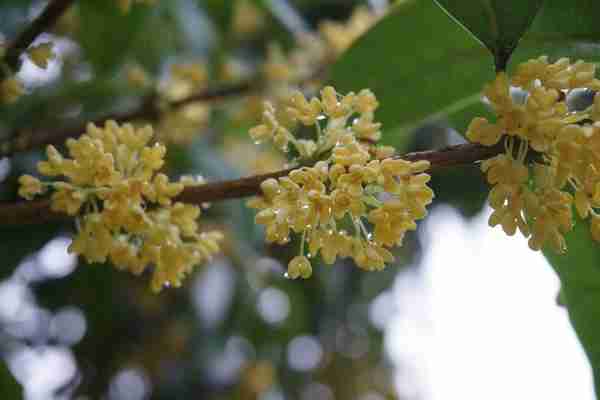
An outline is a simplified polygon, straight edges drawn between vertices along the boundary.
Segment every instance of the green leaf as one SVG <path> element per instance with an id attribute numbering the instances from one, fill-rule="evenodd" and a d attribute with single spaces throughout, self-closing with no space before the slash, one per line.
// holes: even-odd
<path id="1" fill-rule="evenodd" d="M 79 40 L 87 58 L 93 66 L 95 72 L 102 75 L 106 75 L 115 71 L 127 58 L 128 53 L 132 50 L 137 35 L 144 26 L 144 22 L 147 16 L 151 14 L 152 7 L 146 6 L 134 6 L 126 15 L 121 12 L 113 1 L 86 0 L 81 2 L 79 7 L 81 20 L 81 28 Z M 146 40 L 152 40 L 149 36 Z"/>
<path id="2" fill-rule="evenodd" d="M 376 116 L 383 124 L 385 141 L 391 145 L 403 139 L 387 135 L 400 126 L 417 126 L 424 120 L 449 118 L 458 132 L 463 133 L 472 118 L 487 112 L 477 98 L 484 84 L 494 78 L 494 60 L 489 51 L 470 34 L 448 17 L 446 13 L 431 0 L 407 0 L 397 5 L 393 10 L 349 49 L 332 68 L 331 81 L 342 92 L 370 87 L 377 96 L 382 106 Z M 600 47 L 596 44 L 600 38 L 600 24 L 596 23 L 595 16 L 600 14 L 600 3 L 587 0 L 575 0 L 567 2 L 560 0 L 546 0 L 528 32 L 523 36 L 511 59 L 511 67 L 522 61 L 545 54 L 555 58 L 563 56 L 581 58 L 591 61 L 600 61 Z"/>
<path id="3" fill-rule="evenodd" d="M 385 142 L 393 145 L 404 139 L 387 137 L 386 133 L 400 126 L 415 126 L 425 119 L 440 117 L 439 112 L 480 93 L 483 82 L 493 79 L 494 75 L 489 52 L 467 32 L 454 22 L 432 1 L 409 0 L 401 3 L 350 48 L 333 67 L 331 76 L 333 83 L 339 91 L 344 92 L 369 88 L 374 91 L 381 104 L 376 116 L 383 124 Z"/>
<path id="4" fill-rule="evenodd" d="M 215 23 L 216 27 L 222 34 L 226 34 L 230 31 L 233 14 L 235 3 L 235 1 L 209 0 L 199 0 L 199 4 L 207 13 L 211 18 L 212 22 Z"/>
<path id="5" fill-rule="evenodd" d="M 4 362 L 0 361 L 0 391 L 3 399 L 12 400 L 17 400 L 23 398 L 21 385 L 17 382 L 12 374 Z"/>
<path id="6" fill-rule="evenodd" d="M 476 0 L 466 2 L 462 0 L 434 0 L 452 17 L 469 31 L 490 50 L 494 56 L 497 69 L 504 70 L 508 59 L 522 36 L 531 24 L 544 0 Z"/>
<path id="7" fill-rule="evenodd" d="M 549 249 L 544 249 L 544 254 L 559 276 L 561 283 L 561 300 L 567 307 L 570 320 L 584 348 L 592 367 L 596 391 L 600 391 L 600 337 L 598 333 L 600 329 L 600 245 L 592 239 L 589 229 L 589 222 L 577 218 L 574 230 L 566 235 L 568 250 L 565 254 L 559 255 Z"/>

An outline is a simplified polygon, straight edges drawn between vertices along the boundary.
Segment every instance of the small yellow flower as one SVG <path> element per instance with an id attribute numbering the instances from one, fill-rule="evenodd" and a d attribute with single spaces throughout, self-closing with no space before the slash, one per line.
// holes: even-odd
<path id="1" fill-rule="evenodd" d="M 307 257 L 303 256 L 296 256 L 289 262 L 288 267 L 287 276 L 291 279 L 296 279 L 300 277 L 304 279 L 309 278 L 312 274 L 312 267 L 310 262 Z"/>
<path id="2" fill-rule="evenodd" d="M 55 184 L 56 191 L 51 195 L 51 209 L 54 211 L 63 212 L 72 216 L 77 215 L 86 199 L 85 193 L 67 184 Z"/>
<path id="3" fill-rule="evenodd" d="M 32 62 L 38 67 L 42 69 L 46 69 L 50 60 L 54 57 L 53 51 L 53 44 L 50 42 L 46 42 L 30 47 L 27 52 Z"/>
<path id="4" fill-rule="evenodd" d="M 21 82 L 15 77 L 7 78 L 0 82 L 0 102 L 6 104 L 10 104 L 16 102 L 25 92 Z"/>
<path id="5" fill-rule="evenodd" d="M 40 180 L 30 175 L 24 175 L 19 178 L 20 187 L 18 193 L 22 197 L 28 200 L 32 200 L 35 195 L 42 194 L 46 191 L 46 189 Z"/>
<path id="6" fill-rule="evenodd" d="M 323 22 L 319 26 L 319 31 L 326 41 L 331 49 L 337 54 L 339 54 L 346 50 L 352 43 L 372 26 L 379 18 L 365 7 L 357 7 L 347 22 L 341 23 L 330 21 Z"/>
<path id="7" fill-rule="evenodd" d="M 287 110 L 293 118 L 300 121 L 305 125 L 310 126 L 315 124 L 322 111 L 320 101 L 316 98 L 312 98 L 309 103 L 301 92 L 295 91 L 290 98 Z"/>
<path id="8" fill-rule="evenodd" d="M 502 127 L 495 124 L 490 123 L 487 119 L 478 117 L 472 120 L 467 130 L 466 136 L 470 141 L 482 144 L 486 146 L 491 146 L 497 144 L 504 133 Z"/>
<path id="9" fill-rule="evenodd" d="M 235 2 L 232 19 L 232 30 L 236 35 L 241 36 L 253 35 L 263 27 L 265 23 L 265 15 L 251 0 L 235 0 Z"/>
<path id="10" fill-rule="evenodd" d="M 137 65 L 127 67 L 125 71 L 126 78 L 128 83 L 134 87 L 140 88 L 144 88 L 148 87 L 151 83 L 151 79 L 148 74 L 141 66 Z"/>

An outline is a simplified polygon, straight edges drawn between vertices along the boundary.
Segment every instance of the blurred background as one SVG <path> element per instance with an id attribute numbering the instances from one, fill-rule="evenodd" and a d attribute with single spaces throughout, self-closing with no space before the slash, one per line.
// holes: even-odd
<path id="1" fill-rule="evenodd" d="M 285 266 L 297 248 L 265 245 L 262 232 L 241 200 L 216 203 L 205 211 L 204 226 L 225 229 L 227 237 L 224 254 L 191 275 L 183 288 L 152 294 L 146 278 L 133 277 L 108 265 L 87 265 L 66 252 L 72 227 L 66 223 L 0 228 L 0 354 L 5 363 L 0 370 L 0 398 L 53 399 L 199 399 L 325 400 L 566 398 L 593 399 L 589 368 L 563 309 L 557 304 L 558 280 L 541 254 L 529 251 L 525 241 L 488 228 L 485 183 L 476 165 L 435 174 L 432 185 L 438 195 L 430 216 L 396 253 L 397 262 L 381 272 L 366 273 L 345 262 L 317 267 L 312 278 L 303 282 L 284 279 Z M 29 93 L 15 105 L 0 107 L 0 136 L 1 140 L 138 109 L 148 98 L 162 105 L 160 118 L 136 114 L 135 121 L 154 123 L 162 140 L 169 144 L 168 170 L 171 175 L 200 174 L 213 181 L 281 169 L 286 161 L 267 147 L 255 146 L 246 133 L 258 120 L 263 99 L 275 101 L 294 86 L 310 95 L 329 79 L 328 70 L 351 44 L 387 11 L 387 0 L 156 0 L 154 5 L 134 4 L 126 15 L 114 1 L 80 0 L 40 42 L 53 41 L 56 57 L 42 70 L 26 58 L 18 76 Z M 415 129 L 409 140 L 398 140 L 384 129 L 384 141 L 405 151 L 424 150 L 461 142 L 462 138 L 442 121 Z M 0 29 L 4 42 L 20 31 L 47 3 L 35 0 L 0 0 Z M 34 150 L 0 160 L 0 199 L 14 202 L 18 175 L 32 172 L 44 152 Z M 244 85 L 248 82 L 265 81 L 257 92 L 240 89 L 238 95 L 214 103 L 192 102 L 182 109 L 170 109 L 167 103 L 219 85 Z"/>

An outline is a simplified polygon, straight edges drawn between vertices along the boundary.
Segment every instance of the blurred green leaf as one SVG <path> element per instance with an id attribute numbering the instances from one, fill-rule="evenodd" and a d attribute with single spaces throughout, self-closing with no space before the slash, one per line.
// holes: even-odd
<path id="1" fill-rule="evenodd" d="M 452 17 L 469 31 L 491 51 L 495 58 L 498 69 L 504 69 L 511 54 L 522 36 L 531 24 L 544 0 L 478 0 L 466 2 L 461 0 L 435 0 Z"/>
<path id="2" fill-rule="evenodd" d="M 0 361 L 0 392 L 2 399 L 11 400 L 17 400 L 23 398 L 21 385 L 17 382 L 8 368 L 4 362 Z"/>
<path id="3" fill-rule="evenodd" d="M 10 276 L 18 265 L 21 262 L 28 256 L 39 250 L 48 242 L 58 234 L 61 226 L 56 224 L 47 224 L 34 227 L 30 226 L 5 226 L 0 229 L 0 254 L 2 254 L 2 267 L 0 270 L 0 277 Z"/>
<path id="4" fill-rule="evenodd" d="M 589 229 L 589 223 L 578 218 L 573 231 L 566 235 L 568 250 L 565 254 L 560 255 L 549 249 L 544 249 L 544 254 L 559 276 L 561 283 L 561 300 L 566 304 L 571 322 L 584 348 L 592 367 L 596 391 L 600 390 L 600 337 L 598 333 L 600 329 L 600 248 L 597 242 L 593 241 Z"/>
<path id="5" fill-rule="evenodd" d="M 458 132 L 463 133 L 472 117 L 486 113 L 485 107 L 475 100 L 483 85 L 494 78 L 493 58 L 488 50 L 470 34 L 448 17 L 445 12 L 432 1 L 407 0 L 399 4 L 373 28 L 355 43 L 332 68 L 332 81 L 340 91 L 359 90 L 368 86 L 374 91 L 381 103 L 377 116 L 384 125 L 384 140 L 391 144 L 402 139 L 386 137 L 386 133 L 399 126 L 416 126 L 424 120 L 439 119 L 449 116 Z M 513 66 L 518 62 L 544 54 L 553 57 L 580 57 L 590 61 L 600 61 L 600 48 L 595 44 L 600 38 L 600 28 L 595 22 L 595 15 L 600 15 L 600 2 L 577 0 L 567 2 L 556 0 L 547 0 L 529 30 L 521 40 L 511 59 Z"/>
<path id="6" fill-rule="evenodd" d="M 127 55 L 131 50 L 137 36 L 144 26 L 145 20 L 151 13 L 152 8 L 147 6 L 134 6 L 126 15 L 121 12 L 113 1 L 106 1 L 88 0 L 81 1 L 79 7 L 81 19 L 81 27 L 79 40 L 87 58 L 93 66 L 95 72 L 102 75 L 106 75 L 113 72 L 127 59 Z"/>
<path id="7" fill-rule="evenodd" d="M 199 3 L 207 13 L 220 32 L 225 35 L 230 31 L 234 8 L 235 1 L 209 0 L 199 0 Z"/>

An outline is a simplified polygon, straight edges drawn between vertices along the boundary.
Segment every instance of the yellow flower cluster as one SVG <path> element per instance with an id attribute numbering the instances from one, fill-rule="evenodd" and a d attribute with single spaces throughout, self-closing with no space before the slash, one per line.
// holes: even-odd
<path id="1" fill-rule="evenodd" d="M 191 271 L 193 266 L 208 259 L 220 249 L 218 243 L 222 237 L 219 232 L 200 233 L 196 219 L 200 216 L 200 207 L 172 201 L 184 189 L 184 183 L 171 183 L 167 176 L 157 172 L 164 163 L 165 147 L 159 144 L 149 145 L 153 135 L 152 127 L 137 129 L 128 124 L 121 126 L 110 120 L 103 129 L 89 124 L 86 134 L 77 139 L 69 139 L 66 143 L 71 158 L 64 157 L 52 146 L 48 146 L 47 152 L 48 160 L 38 163 L 38 170 L 43 175 L 53 177 L 64 176 L 66 181 L 43 182 L 29 175 L 21 176 L 19 194 L 28 199 L 43 193 L 49 188 L 54 189 L 51 199 L 51 209 L 77 217 L 77 233 L 68 251 L 84 256 L 88 262 L 105 262 L 109 260 L 117 267 L 139 275 L 150 265 L 154 266 L 151 286 L 154 291 L 159 291 L 166 286 L 180 286 L 183 278 Z"/>
<path id="2" fill-rule="evenodd" d="M 319 31 L 321 35 L 325 40 L 329 48 L 331 49 L 338 55 L 345 51 L 353 42 L 363 34 L 378 21 L 379 17 L 366 7 L 362 6 L 356 8 L 347 22 L 342 23 L 331 21 L 325 21 L 319 25 Z"/>
<path id="3" fill-rule="evenodd" d="M 266 58 L 261 67 L 261 71 L 265 87 L 262 93 L 245 97 L 232 112 L 232 118 L 237 121 L 245 121 L 249 120 L 253 123 L 259 118 L 264 101 L 270 101 L 277 109 L 285 106 L 281 104 L 289 98 L 291 93 L 301 86 L 304 90 L 313 94 L 322 86 L 322 71 L 325 66 L 332 63 L 349 45 L 375 23 L 378 17 L 363 7 L 358 7 L 346 23 L 329 21 L 322 23 L 316 33 L 303 33 L 296 35 L 296 46 L 287 52 L 277 43 L 271 43 L 267 48 Z M 249 75 L 239 67 L 235 72 L 229 63 L 226 75 L 229 79 L 234 76 Z M 249 25 L 256 18 L 247 13 Z M 240 9 L 249 0 L 239 0 Z"/>
<path id="4" fill-rule="evenodd" d="M 302 234 L 300 254 L 289 262 L 287 274 L 288 278 L 309 277 L 313 271 L 309 258 L 320 253 L 326 264 L 332 264 L 339 257 L 351 257 L 359 267 L 368 270 L 379 270 L 394 259 L 389 248 L 401 244 L 406 231 L 416 229 L 416 221 L 427 214 L 425 207 L 432 201 L 433 193 L 427 185 L 430 177 L 423 172 L 429 168 L 429 161 L 414 162 L 392 158 L 393 149 L 373 146 L 379 138 L 380 124 L 373 121 L 373 114 L 378 105 L 375 96 L 368 90 L 341 96 L 331 86 L 321 90 L 321 97 L 307 100 L 299 93 L 294 94 L 283 111 L 267 106 L 263 123 L 250 131 L 255 139 L 271 139 L 280 146 L 294 145 L 302 161 L 318 155 L 322 159 L 313 166 L 295 169 L 288 176 L 264 181 L 261 185 L 263 195 L 250 201 L 249 206 L 259 210 L 255 222 L 266 226 L 266 241 L 281 244 L 289 243 L 291 234 Z M 295 121 L 307 126 L 315 126 L 317 140 L 296 139 L 286 127 L 287 121 Z M 309 253 L 305 255 L 305 242 Z"/>
<path id="5" fill-rule="evenodd" d="M 595 64 L 578 61 L 572 64 L 569 59 L 563 58 L 551 64 L 544 56 L 519 65 L 511 80 L 506 73 L 499 73 L 493 83 L 485 86 L 484 93 L 498 116 L 497 121 L 492 123 L 483 118 L 475 118 L 468 127 L 467 137 L 472 141 L 488 146 L 495 145 L 504 137 L 505 153 L 483 162 L 482 168 L 493 187 L 490 193 L 490 204 L 494 210 L 489 221 L 491 226 L 501 225 L 507 234 L 514 235 L 517 227 L 524 236 L 529 237 L 529 245 L 535 251 L 549 244 L 556 252 L 564 252 L 566 248 L 564 234 L 572 229 L 573 223 L 572 204 L 582 219 L 591 216 L 592 235 L 600 242 L 600 217 L 594 209 L 600 207 L 600 112 L 600 97 L 596 95 L 593 105 L 583 110 L 570 110 L 565 101 L 572 91 L 580 89 L 600 90 L 600 81 L 595 78 Z M 524 102 L 515 101 L 510 94 L 511 86 L 519 87 L 528 93 Z M 531 149 L 538 153 L 537 160 L 529 165 L 527 159 Z"/>
<path id="6" fill-rule="evenodd" d="M 158 139 L 163 142 L 181 145 L 189 144 L 197 136 L 198 132 L 206 128 L 210 120 L 211 109 L 207 103 L 199 101 L 188 102 L 183 105 L 172 106 L 172 104 L 184 100 L 206 88 L 209 78 L 208 72 L 205 65 L 200 63 L 191 63 L 187 64 L 175 64 L 171 67 L 169 76 L 165 81 L 157 84 L 149 77 L 143 69 L 138 66 L 132 66 L 127 69 L 126 76 L 130 84 L 136 87 L 145 88 L 154 86 L 158 95 L 158 106 L 160 110 L 160 116 L 156 127 Z"/>
<path id="7" fill-rule="evenodd" d="M 292 146 L 296 160 L 305 161 L 321 156 L 326 153 L 339 143 L 342 138 L 348 135 L 358 140 L 373 143 L 377 142 L 381 136 L 381 124 L 374 121 L 374 113 L 379 105 L 373 93 L 367 89 L 363 90 L 357 94 L 351 93 L 345 96 L 339 95 L 333 87 L 329 86 L 320 91 L 321 97 L 307 100 L 301 92 L 295 91 L 277 107 L 269 102 L 265 102 L 262 117 L 262 123 L 250 130 L 250 135 L 256 143 L 271 141 L 280 150 L 287 153 Z M 298 137 L 292 133 L 298 125 L 315 128 L 316 137 L 312 139 Z M 357 151 L 354 157 L 358 157 L 361 153 Z"/>

